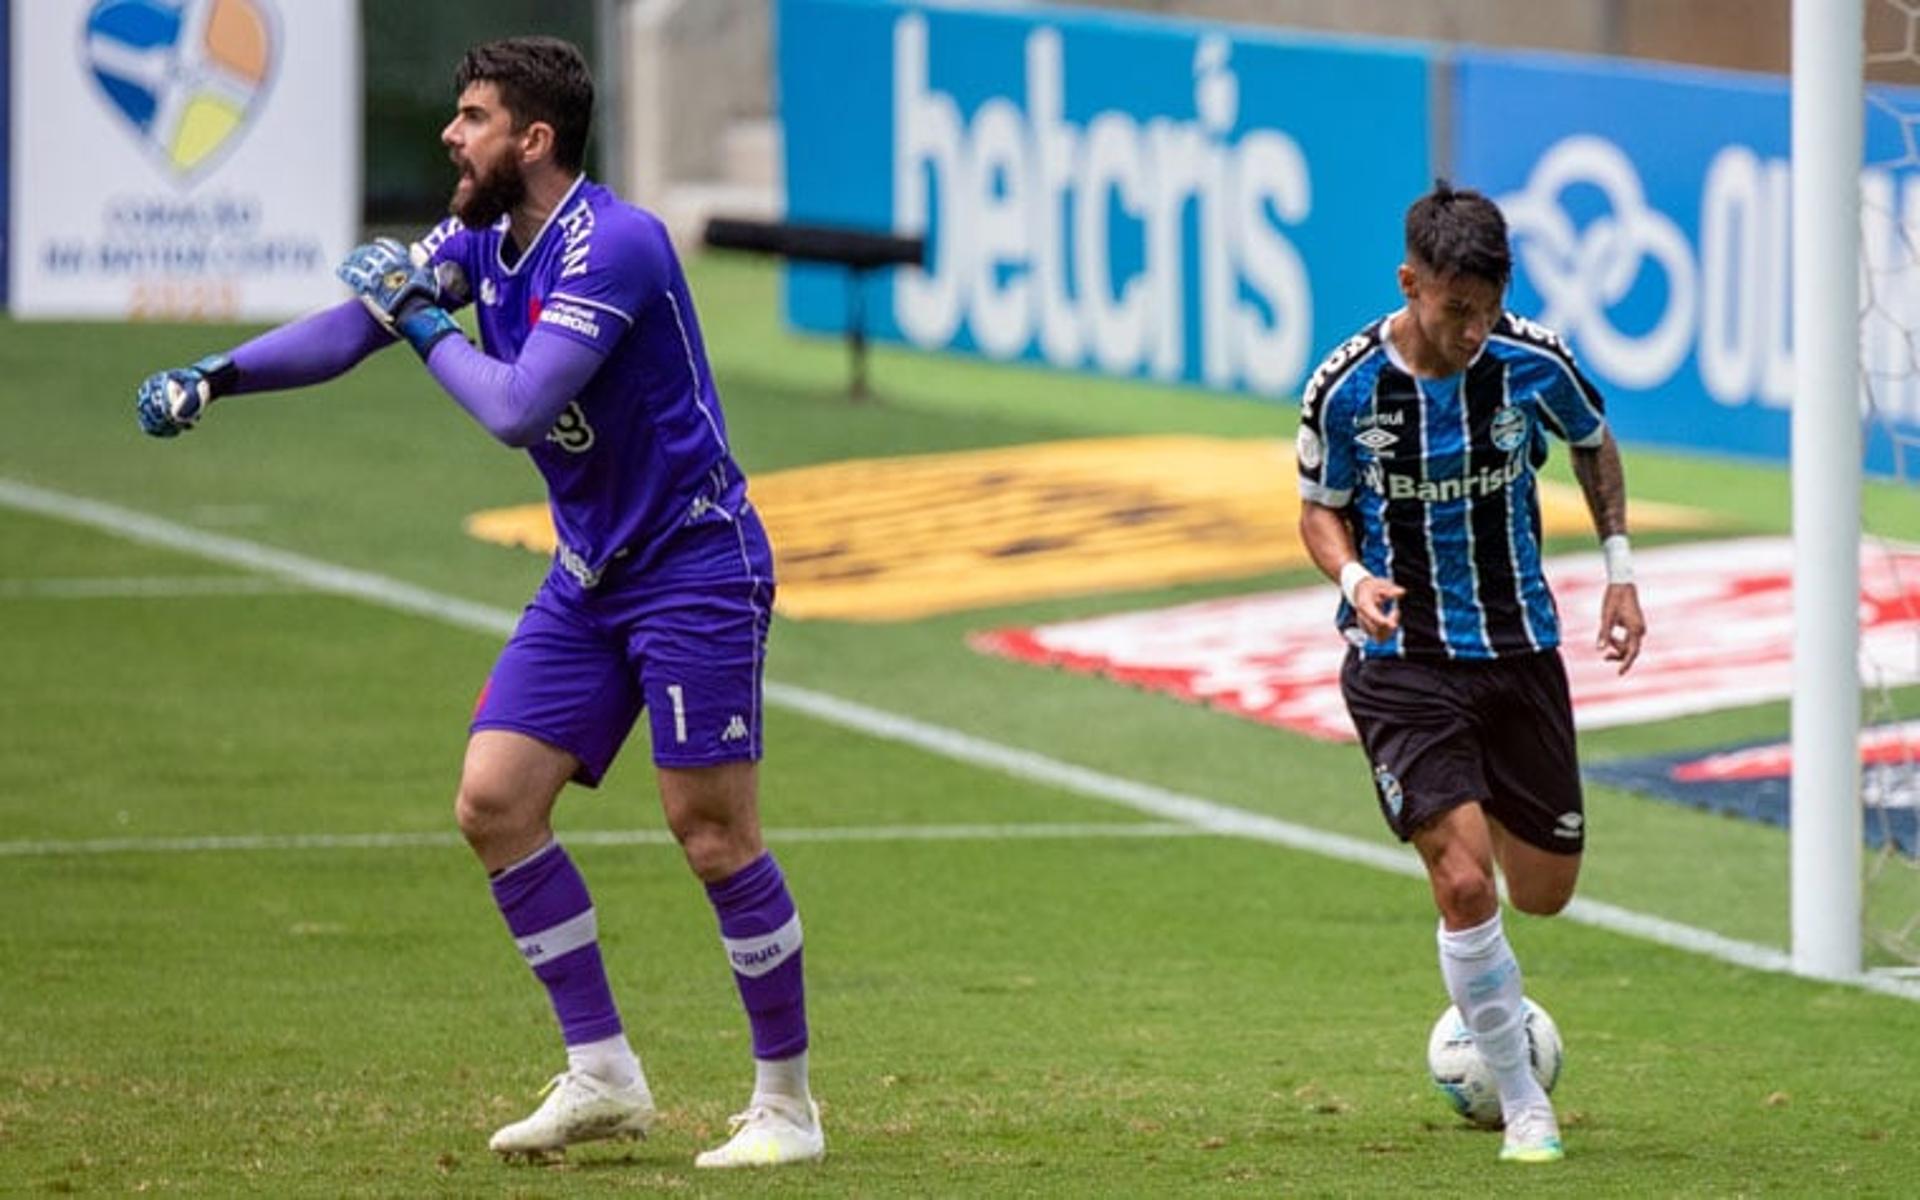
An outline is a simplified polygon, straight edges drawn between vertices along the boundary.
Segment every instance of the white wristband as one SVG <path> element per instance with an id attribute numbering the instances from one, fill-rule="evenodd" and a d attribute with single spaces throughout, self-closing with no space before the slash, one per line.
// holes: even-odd
<path id="1" fill-rule="evenodd" d="M 1602 543 L 1602 550 L 1605 562 L 1606 580 L 1609 585 L 1631 584 L 1634 580 L 1629 539 L 1625 534 L 1615 534 L 1605 538 Z"/>
<path id="2" fill-rule="evenodd" d="M 1348 603 L 1357 607 L 1356 592 L 1358 585 L 1364 580 L 1373 578 L 1372 573 L 1358 560 L 1348 561 L 1342 568 L 1339 577 L 1340 590 Z"/>

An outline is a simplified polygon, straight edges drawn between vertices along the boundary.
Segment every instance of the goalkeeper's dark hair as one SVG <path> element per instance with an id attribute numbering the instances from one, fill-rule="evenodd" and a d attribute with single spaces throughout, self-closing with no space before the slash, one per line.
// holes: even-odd
<path id="1" fill-rule="evenodd" d="M 1463 275 L 1485 280 L 1504 288 L 1511 278 L 1512 262 L 1506 223 L 1499 207 L 1477 190 L 1453 187 L 1447 179 L 1437 179 L 1434 188 L 1411 205 L 1405 217 L 1405 245 L 1408 258 L 1444 278 Z"/>
<path id="2" fill-rule="evenodd" d="M 474 46 L 467 51 L 455 71 L 456 92 L 462 92 L 474 82 L 493 82 L 518 132 L 536 120 L 549 124 L 555 132 L 554 159 L 564 169 L 577 172 L 582 168 L 594 101 L 594 85 L 586 62 L 578 48 L 566 40 L 542 35 L 501 39 Z"/>

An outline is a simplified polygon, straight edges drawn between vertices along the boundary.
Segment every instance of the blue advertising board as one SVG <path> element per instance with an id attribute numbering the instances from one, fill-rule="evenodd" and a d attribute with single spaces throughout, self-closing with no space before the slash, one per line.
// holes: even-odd
<path id="1" fill-rule="evenodd" d="M 788 218 L 927 237 L 926 270 L 898 269 L 871 280 L 865 300 L 870 333 L 925 348 L 1294 398 L 1317 359 L 1365 321 L 1393 306 L 1404 207 L 1430 184 L 1429 57 L 1417 47 L 1289 37 L 1261 31 L 1036 6 L 978 11 L 893 0 L 782 0 L 778 10 L 778 85 L 785 135 Z M 801 330 L 838 331 L 847 318 L 846 276 L 830 268 L 793 266 L 786 274 L 786 319 Z"/>
<path id="2" fill-rule="evenodd" d="M 1794 384 L 1791 323 L 1790 94 L 1784 78 L 1536 54 L 1468 53 L 1456 59 L 1453 110 L 1454 175 L 1495 197 L 1510 220 L 1517 264 L 1510 307 L 1560 331 L 1610 399 L 1609 416 L 1621 440 L 1777 460 L 1788 457 Z M 1863 327 L 1871 406 L 1867 466 L 1880 473 L 1895 469 L 1889 426 L 1920 438 L 1920 372 L 1901 328 L 1920 330 L 1920 309 L 1900 299 L 1920 278 L 1893 214 L 1919 211 L 1920 183 L 1895 118 L 1870 107 L 1865 175 L 1866 253 L 1879 294 Z"/>

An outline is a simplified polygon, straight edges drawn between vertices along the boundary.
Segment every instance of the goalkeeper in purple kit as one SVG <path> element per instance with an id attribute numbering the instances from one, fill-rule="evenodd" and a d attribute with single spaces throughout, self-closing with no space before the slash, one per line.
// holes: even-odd
<path id="1" fill-rule="evenodd" d="M 472 48 L 457 68 L 458 110 L 441 135 L 459 174 L 449 218 L 411 248 L 385 239 L 353 250 L 338 272 L 357 297 L 186 368 L 154 374 L 140 389 L 136 409 L 145 432 L 167 438 L 194 426 L 219 397 L 321 383 L 396 340 L 408 342 L 435 380 L 498 441 L 527 450 L 547 482 L 558 545 L 553 566 L 498 659 L 476 709 L 455 805 L 459 827 L 490 876 L 493 894 L 520 952 L 549 993 L 569 1057 L 535 1113 L 494 1133 L 490 1148 L 506 1156 L 547 1157 L 578 1141 L 646 1135 L 656 1109 L 607 984 L 588 887 L 550 827 L 552 807 L 568 780 L 596 786 L 642 711 L 647 711 L 665 818 L 708 894 L 751 1026 L 757 1083 L 727 1142 L 696 1157 L 700 1167 L 770 1165 L 821 1158 L 825 1142 L 809 1087 L 800 921 L 778 865 L 763 846 L 756 807 L 763 667 L 774 588 L 770 546 L 733 457 L 687 284 L 661 222 L 581 175 L 594 89 L 580 52 L 556 38 L 513 38 Z M 482 350 L 467 343 L 448 311 L 475 302 Z"/>

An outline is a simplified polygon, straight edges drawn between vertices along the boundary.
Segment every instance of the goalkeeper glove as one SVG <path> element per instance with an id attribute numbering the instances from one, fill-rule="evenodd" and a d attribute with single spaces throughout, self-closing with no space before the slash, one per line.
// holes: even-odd
<path id="1" fill-rule="evenodd" d="M 238 371 L 226 355 L 210 355 L 188 367 L 158 372 L 148 377 L 139 388 L 136 400 L 136 415 L 143 431 L 154 437 L 172 437 L 192 428 L 203 416 L 208 405 L 231 389 L 238 379 Z"/>
<path id="2" fill-rule="evenodd" d="M 459 328 L 442 305 L 444 300 L 464 301 L 464 279 L 456 264 L 444 264 L 437 269 L 427 267 L 427 254 L 417 245 L 409 248 L 390 238 L 382 238 L 354 249 L 338 267 L 336 275 L 352 289 L 371 315 L 387 332 L 408 342 L 423 360 L 442 338 L 459 333 Z"/>

